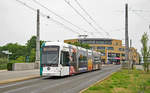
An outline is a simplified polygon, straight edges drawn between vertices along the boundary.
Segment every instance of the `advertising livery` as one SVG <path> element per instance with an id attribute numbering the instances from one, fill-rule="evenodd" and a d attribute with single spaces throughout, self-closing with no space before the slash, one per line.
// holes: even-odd
<path id="1" fill-rule="evenodd" d="M 70 45 L 65 43 L 55 42 L 48 42 L 44 44 L 43 43 L 41 50 L 41 54 L 40 71 L 40 75 L 43 76 L 62 76 L 71 75 L 79 73 L 84 72 L 95 70 L 101 69 L 101 63 L 100 56 L 101 56 L 100 52 L 98 52 L 86 49 L 72 45 Z"/>

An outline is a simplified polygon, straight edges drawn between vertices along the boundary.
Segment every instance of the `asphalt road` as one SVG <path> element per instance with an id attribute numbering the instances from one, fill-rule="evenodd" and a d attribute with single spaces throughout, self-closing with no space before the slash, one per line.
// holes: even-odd
<path id="1" fill-rule="evenodd" d="M 2 85 L 0 87 L 0 93 L 78 93 L 78 92 L 99 80 L 100 80 L 107 76 L 113 72 L 117 71 L 120 67 L 119 65 L 113 65 L 109 66 L 105 66 L 102 70 L 93 71 L 93 72 L 84 73 L 77 75 L 67 77 L 59 78 L 54 77 L 46 78 L 41 78 L 29 80 L 24 81 L 20 82 L 13 83 Z"/>

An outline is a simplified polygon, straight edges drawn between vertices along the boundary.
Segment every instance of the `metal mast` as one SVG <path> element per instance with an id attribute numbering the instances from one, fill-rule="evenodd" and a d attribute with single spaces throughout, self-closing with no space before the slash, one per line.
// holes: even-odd
<path id="1" fill-rule="evenodd" d="M 125 7 L 125 61 L 128 62 L 129 62 L 129 43 L 128 30 L 128 4 L 126 2 Z"/>
<path id="2" fill-rule="evenodd" d="M 39 68 L 40 62 L 40 11 L 41 10 L 37 9 L 37 27 L 36 40 L 36 63 L 38 64 L 38 68 Z"/>

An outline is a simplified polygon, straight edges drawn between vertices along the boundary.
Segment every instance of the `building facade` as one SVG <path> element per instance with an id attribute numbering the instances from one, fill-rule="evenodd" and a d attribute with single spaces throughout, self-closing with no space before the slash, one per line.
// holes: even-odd
<path id="1" fill-rule="evenodd" d="M 81 39 L 74 39 L 64 40 L 65 43 L 69 43 L 69 42 L 73 43 L 78 42 L 84 44 L 89 44 L 93 50 L 100 51 L 102 54 L 101 58 L 103 63 L 118 64 L 119 64 L 124 61 L 125 61 L 125 46 L 122 45 L 122 40 L 111 39 L 101 38 L 88 38 L 84 39 L 80 38 Z M 131 49 L 130 47 L 130 54 L 129 52 L 130 58 L 132 61 L 133 62 L 137 64 L 139 64 L 139 55 L 136 49 L 132 47 Z"/>

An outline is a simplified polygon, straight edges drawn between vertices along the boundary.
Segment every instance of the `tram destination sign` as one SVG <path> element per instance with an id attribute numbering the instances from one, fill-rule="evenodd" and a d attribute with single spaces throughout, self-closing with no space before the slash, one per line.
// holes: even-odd
<path id="1" fill-rule="evenodd" d="M 44 52 L 49 51 L 58 51 L 58 47 L 44 47 L 43 50 Z"/>

